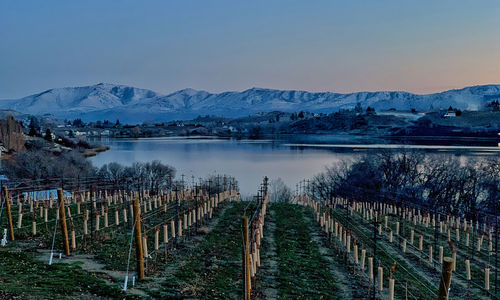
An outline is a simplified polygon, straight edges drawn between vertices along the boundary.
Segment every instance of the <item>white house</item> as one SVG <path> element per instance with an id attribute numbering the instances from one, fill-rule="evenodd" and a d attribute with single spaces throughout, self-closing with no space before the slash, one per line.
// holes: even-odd
<path id="1" fill-rule="evenodd" d="M 456 112 L 454 111 L 448 111 L 442 116 L 445 117 L 456 117 Z"/>

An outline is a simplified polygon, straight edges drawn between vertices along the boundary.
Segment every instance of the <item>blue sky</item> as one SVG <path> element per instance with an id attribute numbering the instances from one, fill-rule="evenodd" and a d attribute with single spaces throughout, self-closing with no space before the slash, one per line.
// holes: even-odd
<path id="1" fill-rule="evenodd" d="M 75 86 L 106 82 L 130 85 L 166 93 L 188 87 L 216 92 L 256 87 L 341 92 L 385 90 L 405 90 L 418 93 L 425 93 L 478 84 L 500 83 L 500 1 L 445 0 L 433 1 L 380 0 L 376 1 L 257 1 L 197 1 L 193 0 L 171 1 L 30 1 L 0 0 L 0 98 L 17 98 L 54 87 Z"/>

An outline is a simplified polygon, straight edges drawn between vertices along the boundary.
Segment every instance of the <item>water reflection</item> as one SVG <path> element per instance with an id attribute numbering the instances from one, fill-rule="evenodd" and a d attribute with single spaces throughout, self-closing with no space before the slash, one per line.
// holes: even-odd
<path id="1" fill-rule="evenodd" d="M 246 195 L 255 193 L 264 175 L 274 178 L 281 177 L 285 183 L 292 187 L 302 179 L 311 177 L 319 172 L 324 170 L 325 166 L 331 165 L 343 160 L 354 160 L 367 153 L 380 151 L 386 149 L 424 149 L 436 155 L 480 156 L 500 155 L 500 148 L 494 147 L 464 146 L 414 146 L 391 144 L 352 144 L 316 144 L 294 143 L 287 141 L 257 140 L 237 140 L 210 138 L 151 138 L 149 139 L 111 139 L 101 140 L 102 144 L 109 145 L 111 149 L 92 158 L 93 163 L 98 166 L 114 161 L 127 165 L 137 161 L 146 161 L 159 160 L 175 167 L 180 175 L 200 177 L 215 173 L 229 174 L 239 179 L 241 192 Z"/>

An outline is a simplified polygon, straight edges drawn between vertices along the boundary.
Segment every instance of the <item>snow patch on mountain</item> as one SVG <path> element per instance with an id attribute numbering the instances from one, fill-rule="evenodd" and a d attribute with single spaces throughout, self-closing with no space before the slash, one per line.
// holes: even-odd
<path id="1" fill-rule="evenodd" d="M 371 106 L 378 110 L 387 110 L 393 108 L 399 110 L 409 110 L 413 108 L 423 111 L 433 109 L 453 107 L 470 110 L 478 110 L 484 107 L 486 103 L 500 99 L 500 85 L 486 85 L 469 87 L 432 94 L 421 95 L 400 91 L 362 92 L 344 94 L 328 92 L 311 93 L 306 91 L 253 88 L 239 92 L 233 91 L 216 94 L 192 89 L 185 89 L 166 95 L 149 90 L 120 85 L 100 83 L 91 86 L 60 88 L 52 89 L 19 99 L 0 101 L 0 108 L 38 115 L 51 114 L 61 118 L 81 118 L 87 121 L 107 119 L 111 120 L 118 119 L 124 122 L 139 122 L 147 120 L 161 121 L 192 118 L 198 115 L 222 115 L 230 117 L 244 116 L 250 114 L 277 110 L 291 112 L 300 110 L 329 113 L 343 109 L 352 109 L 358 102 L 364 107 Z"/>

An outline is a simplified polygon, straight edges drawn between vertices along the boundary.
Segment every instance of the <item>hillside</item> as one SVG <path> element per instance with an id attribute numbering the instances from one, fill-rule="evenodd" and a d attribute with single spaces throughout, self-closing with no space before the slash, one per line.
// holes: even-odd
<path id="1" fill-rule="evenodd" d="M 254 88 L 239 92 L 212 93 L 190 89 L 185 89 L 164 96 L 153 91 L 126 86 L 101 83 L 93 86 L 60 88 L 48 90 L 41 93 L 18 99 L 0 101 L 0 108 L 38 115 L 49 114 L 62 118 L 81 118 L 86 121 L 91 121 L 107 119 L 112 120 L 119 119 L 125 122 L 141 122 L 146 120 L 165 121 L 176 119 L 190 119 L 200 115 L 220 115 L 230 117 L 238 117 L 260 112 L 278 111 L 291 112 L 302 110 L 323 113 L 329 113 L 344 109 L 352 109 L 358 102 L 364 107 L 371 106 L 378 110 L 409 110 L 413 108 L 424 111 L 447 108 L 451 106 L 464 110 L 476 111 L 482 109 L 486 103 L 500 99 L 500 85 L 486 85 L 469 87 L 432 94 L 420 95 L 399 91 L 361 92 L 344 94 L 329 92 L 312 93 L 312 92 L 289 90 L 289 91 Z"/>

